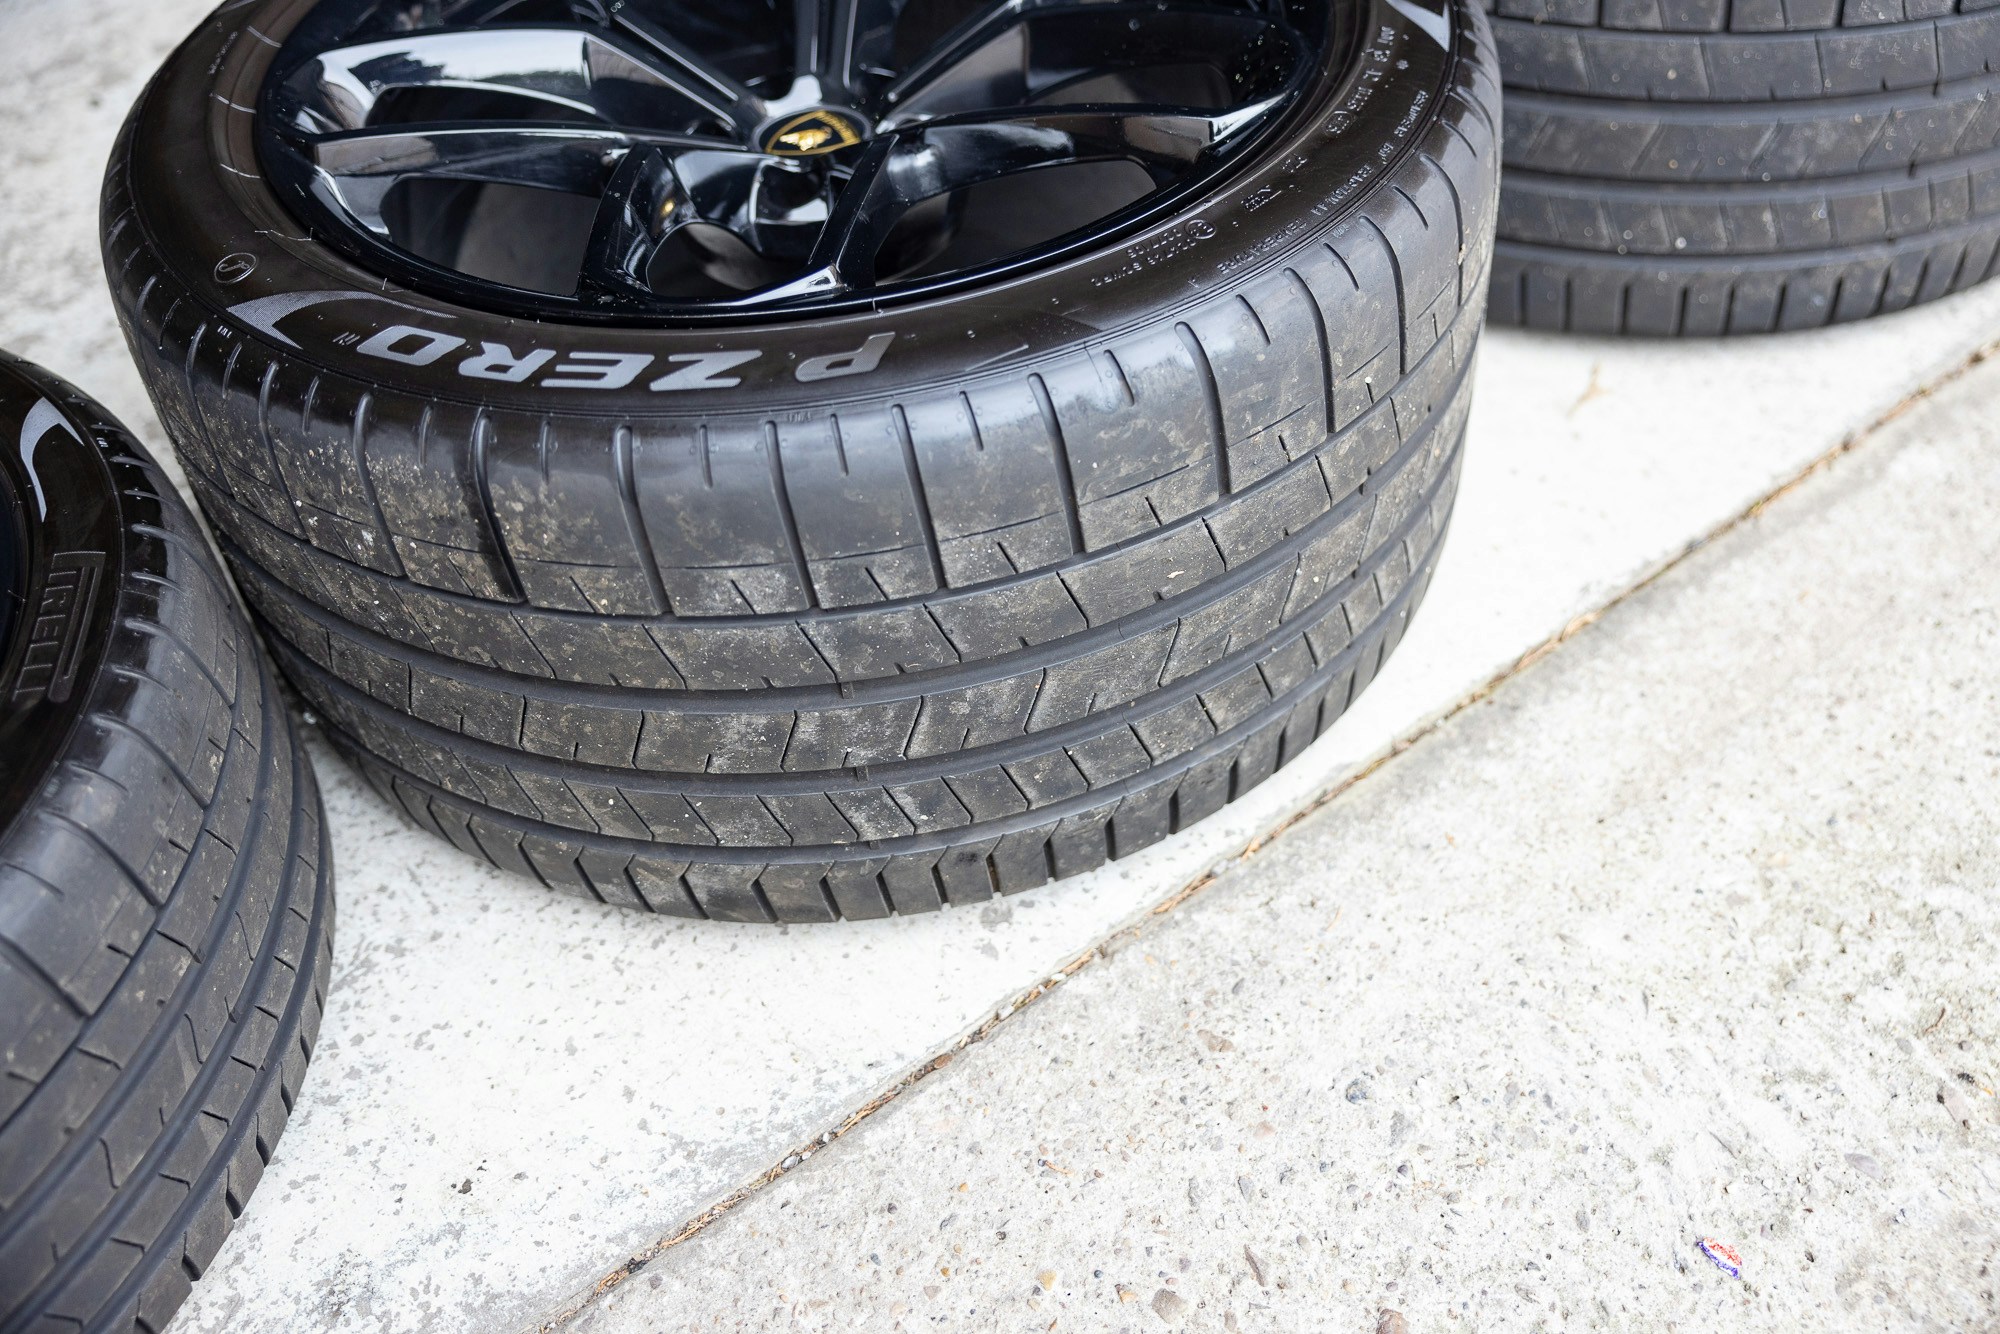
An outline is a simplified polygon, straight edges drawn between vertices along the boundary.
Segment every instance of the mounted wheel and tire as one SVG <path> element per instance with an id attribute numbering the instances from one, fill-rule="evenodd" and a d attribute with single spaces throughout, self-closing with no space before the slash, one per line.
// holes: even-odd
<path id="1" fill-rule="evenodd" d="M 824 3 L 270 0 L 226 7 L 173 57 L 136 108 L 106 181 L 105 254 L 133 353 L 284 671 L 376 787 L 426 829 L 554 887 L 649 910 L 757 922 L 877 916 L 980 900 L 1102 865 L 1214 812 L 1306 747 L 1378 672 L 1430 580 L 1454 494 L 1496 212 L 1496 75 L 1477 7 L 1404 0 Z"/>
<path id="2" fill-rule="evenodd" d="M 1928 301 L 1985 280 L 2000 263 L 2000 10 L 1946 0 L 1812 0 L 1805 4 L 1710 0 L 1489 0 L 1506 84 L 1506 165 L 1490 311 L 1494 322 L 1563 331 L 1672 335 L 1766 332 L 1850 321 Z"/>
<path id="3" fill-rule="evenodd" d="M 97 406 L 49 375 L 3 355 L 0 359 L 0 710 L 0 1330 L 160 1331 L 210 1263 L 257 1182 L 288 1117 L 317 1036 L 330 956 L 331 870 L 315 781 L 257 647 L 193 518 L 144 452 Z"/>

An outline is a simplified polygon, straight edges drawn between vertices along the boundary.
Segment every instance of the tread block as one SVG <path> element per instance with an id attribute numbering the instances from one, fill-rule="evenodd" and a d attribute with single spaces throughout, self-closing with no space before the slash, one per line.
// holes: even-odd
<path id="1" fill-rule="evenodd" d="M 975 386 L 955 394 L 934 396 L 904 404 L 907 427 L 922 479 L 947 586 L 961 587 L 1047 566 L 1075 553 L 1055 434 L 1029 384 Z"/>
<path id="2" fill-rule="evenodd" d="M 889 677 L 956 665 L 961 657 L 938 620 L 924 606 L 910 607 L 885 607 L 867 619 L 820 619 L 801 626 L 801 635 L 835 677 L 844 680 Z"/>
<path id="3" fill-rule="evenodd" d="M 798 623 L 777 622 L 769 624 L 698 628 L 670 623 L 647 631 L 665 656 L 680 671 L 689 689 L 741 689 L 748 682 L 775 688 L 831 683 L 836 675 Z"/>
<path id="4" fill-rule="evenodd" d="M 505 566 L 480 488 L 478 462 L 487 446 L 485 414 L 467 406 L 440 401 L 426 406 L 413 430 L 398 429 L 379 413 L 366 439 L 365 462 L 371 491 L 388 526 L 390 540 L 407 576 L 419 584 L 482 599 L 513 602 L 521 596 Z"/>
<path id="5" fill-rule="evenodd" d="M 308 542 L 356 564 L 399 575 L 404 572 L 376 502 L 366 455 L 370 425 L 370 395 L 341 381 L 282 369 L 275 363 L 261 388 L 266 449 L 281 474 Z"/>
<path id="6" fill-rule="evenodd" d="M 790 713 L 697 713 L 684 711 L 646 710 L 633 757 L 638 768 L 657 773 L 776 772 L 786 755 L 796 720 Z"/>
<path id="7" fill-rule="evenodd" d="M 1136 552 L 1082 566 L 1063 574 L 1062 584 L 1090 624 L 1104 624 L 1141 609 L 1195 590 L 1225 572 L 1222 554 L 1206 525 L 1193 525 L 1167 534 L 1141 558 Z"/>
<path id="8" fill-rule="evenodd" d="M 1172 624 L 1154 628 L 1140 637 L 1118 645 L 1113 652 L 1081 658 L 1048 668 L 1027 723 L 1031 731 L 1045 730 L 1133 700 L 1160 684 L 1163 666 L 1180 630 Z"/>
<path id="9" fill-rule="evenodd" d="M 1305 251 L 1294 267 L 1324 312 L 1339 312 L 1339 318 L 1327 317 L 1329 382 L 1333 385 L 1333 430 L 1343 430 L 1374 402 L 1378 391 L 1385 397 L 1400 373 L 1403 340 L 1397 272 L 1393 257 L 1372 227 L 1347 227 L 1322 246 Z"/>
<path id="10" fill-rule="evenodd" d="M 843 607 L 915 596 L 939 588 L 914 481 L 907 466 L 898 424 L 892 412 L 877 410 L 830 416 L 814 423 L 779 421 L 777 431 L 786 489 L 796 523 L 797 536 L 820 606 Z"/>
<path id="11" fill-rule="evenodd" d="M 1093 622 L 1060 575 L 1051 574 L 993 590 L 977 604 L 951 603 L 925 609 L 960 658 L 971 659 L 992 657 L 1054 640 L 1087 628 Z"/>
<path id="12" fill-rule="evenodd" d="M 841 917 L 851 920 L 873 920 L 889 917 L 894 910 L 880 878 L 886 860 L 854 864 L 848 863 L 832 864 L 826 870 L 825 885 L 835 902 Z"/>
<path id="13" fill-rule="evenodd" d="M 762 923 L 776 920 L 758 885 L 762 866 L 692 865 L 685 874 L 684 879 L 706 916 L 711 920 Z"/>
<path id="14" fill-rule="evenodd" d="M 213 483 L 276 529 L 299 540 L 305 536 L 262 426 L 263 396 L 260 378 L 268 368 L 245 354 L 243 344 L 217 335 L 207 341 L 208 355 L 221 361 L 210 373 L 185 376 L 187 419 L 191 423 L 189 461 L 211 465 L 205 471 Z"/>
<path id="15" fill-rule="evenodd" d="M 775 865 L 764 868 L 757 882 L 778 921 L 832 921 L 838 919 L 837 905 L 832 899 L 831 887 L 826 883 L 831 864 L 816 865 Z"/>
<path id="16" fill-rule="evenodd" d="M 1286 273 L 1262 280 L 1235 300 L 1215 304 L 1188 321 L 1216 381 L 1228 455 L 1230 487 L 1239 491 L 1321 445 L 1328 436 L 1327 390 L 1319 317 L 1297 279 Z"/>
<path id="17" fill-rule="evenodd" d="M 635 507 L 628 503 L 630 440 L 625 430 L 587 419 L 539 418 L 516 413 L 493 413 L 488 415 L 487 481 L 496 526 L 528 602 L 535 606 L 608 615 L 661 614 L 667 610 L 653 591 L 650 563 L 641 554 L 641 535 Z"/>
<path id="18" fill-rule="evenodd" d="M 1095 551 L 1161 527 L 1218 499 L 1221 490 L 1211 412 L 1206 392 L 1207 373 L 1174 330 L 1157 330 L 1054 365 L 1043 379 L 1060 426 L 1086 549 Z"/>
<path id="19" fill-rule="evenodd" d="M 633 461 L 639 508 L 669 603 L 676 615 L 763 614 L 802 610 L 812 604 L 786 535 L 787 524 L 774 430 L 760 422 L 717 422 L 690 428 L 634 428 Z"/>
<path id="20" fill-rule="evenodd" d="M 645 626 L 626 622 L 548 618 L 536 623 L 532 642 L 523 631 L 522 642 L 531 642 L 541 670 L 524 673 L 532 677 L 550 672 L 560 679 L 582 683 L 614 685 L 638 689 L 686 689 L 690 684 Z"/>
<path id="21" fill-rule="evenodd" d="M 1206 526 L 1226 566 L 1233 567 L 1255 558 L 1267 548 L 1274 534 L 1282 542 L 1305 529 L 1330 510 L 1334 502 L 1325 477 L 1318 467 L 1292 469 L 1242 499 L 1241 503 L 1209 519 Z"/>
<path id="22" fill-rule="evenodd" d="M 1030 729 L 1029 718 L 1044 687 L 1043 674 L 1035 670 L 1015 676 L 927 694 L 909 731 L 906 754 L 911 758 L 947 754 L 992 744 L 1025 734 Z"/>
<path id="23" fill-rule="evenodd" d="M 1459 234 L 1460 201 L 1444 173 L 1421 157 L 1407 161 L 1386 192 L 1365 213 L 1368 227 L 1356 226 L 1355 231 L 1375 230 L 1378 243 L 1389 250 L 1391 235 L 1400 238 L 1393 248 L 1402 303 L 1403 343 L 1399 372 L 1407 372 L 1448 329 L 1460 306 L 1460 266 L 1462 247 Z"/>

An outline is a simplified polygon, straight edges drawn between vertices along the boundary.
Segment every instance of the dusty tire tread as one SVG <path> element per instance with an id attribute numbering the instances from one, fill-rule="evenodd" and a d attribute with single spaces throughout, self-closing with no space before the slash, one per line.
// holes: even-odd
<path id="1" fill-rule="evenodd" d="M 1558 332 L 1675 336 L 1780 332 L 1854 321 L 1932 300 L 1983 282 L 2000 270 L 2000 222 L 1990 220 L 1948 231 L 1821 256 L 1748 257 L 1680 263 L 1663 257 L 1598 255 L 1502 242 L 1496 250 L 1495 277 L 1490 289 L 1489 316 L 1493 323 Z"/>
<path id="2" fill-rule="evenodd" d="M 1986 0 L 1484 0 L 1486 11 L 1497 18 L 1618 31 L 1680 33 L 1754 33 L 1818 31 L 1907 23 L 1975 12 L 1992 7 Z"/>
<path id="3" fill-rule="evenodd" d="M 557 610 L 499 607 L 460 595 L 410 588 L 388 576 L 309 547 L 283 542 L 281 532 L 196 477 L 194 483 L 240 569 L 255 567 L 245 584 L 276 619 L 278 606 L 331 608 L 313 620 L 337 619 L 366 633 L 386 652 L 399 643 L 418 665 L 449 674 L 448 660 L 498 673 L 616 689 L 736 692 L 748 687 L 806 698 L 854 699 L 862 686 L 949 669 L 978 669 L 977 665 L 1067 643 L 1079 635 L 1115 633 L 1159 603 L 1191 597 L 1170 580 L 1175 568 L 1222 576 L 1279 548 L 1301 522 L 1367 495 L 1410 438 L 1451 405 L 1470 366 L 1483 313 L 1476 302 L 1465 308 L 1405 376 L 1335 434 L 1216 505 L 1078 564 L 906 604 L 784 617 L 620 618 Z M 1047 624 L 1012 644 L 977 628 L 1020 613 L 1039 607 Z M 580 637 L 608 644 L 616 635 L 616 679 L 608 679 L 602 656 L 564 655 L 561 645 Z M 923 649 L 887 661 L 871 646 L 886 635 Z M 735 667 L 747 639 L 758 647 L 758 676 L 749 680 Z M 1484 264 L 1467 284 L 1473 294 L 1485 288 Z"/>
<path id="4" fill-rule="evenodd" d="M 1282 715 L 1248 724 L 1221 750 L 1168 772 L 1135 777 L 1106 804 L 1046 819 L 1017 821 L 965 843 L 940 835 L 892 844 L 796 850 L 813 860 L 780 859 L 775 849 L 748 849 L 728 860 L 715 848 L 665 846 L 568 830 L 465 801 L 381 759 L 334 727 L 327 735 L 381 795 L 419 827 L 440 835 L 474 857 L 539 880 L 552 890 L 646 911 L 714 920 L 778 923 L 889 916 L 984 902 L 1101 866 L 1176 833 L 1249 792 L 1324 730 L 1371 680 L 1404 632 L 1434 569 L 1425 563 L 1412 581 L 1408 599 L 1374 631 L 1375 640 L 1347 671 L 1289 703 Z"/>
<path id="5" fill-rule="evenodd" d="M 1495 36 L 1508 87 L 1539 93 L 1653 102 L 1731 104 L 1742 110 L 1773 103 L 1929 89 L 2000 72 L 2000 9 L 1871 26 L 1802 31 L 1701 33 L 1613 30 L 1496 17 Z"/>
<path id="6" fill-rule="evenodd" d="M 2000 149 L 2000 79 L 1988 77 L 1916 92 L 1774 104 L 1749 112 L 1742 107 L 1619 101 L 1509 91 L 1504 108 L 1507 168 L 1620 182 L 1753 182 L 1798 181 L 1907 169 Z"/>
<path id="7" fill-rule="evenodd" d="M 1230 649 L 1254 637 L 1251 618 L 1273 625 L 1305 615 L 1314 604 L 1346 596 L 1330 579 L 1345 577 L 1327 556 L 1351 548 L 1372 530 L 1397 531 L 1436 485 L 1430 478 L 1447 463 L 1465 416 L 1467 360 L 1448 398 L 1418 423 L 1359 490 L 1316 517 L 1295 508 L 1282 541 L 1183 595 L 1040 647 L 955 668 L 920 671 L 860 683 L 742 691 L 689 691 L 527 679 L 429 654 L 348 624 L 294 596 L 234 548 L 227 549 L 248 596 L 272 637 L 309 662 L 292 673 L 328 677 L 417 722 L 554 760 L 634 768 L 773 773 L 810 767 L 792 751 L 840 752 L 840 767 L 873 766 L 939 750 L 939 731 L 963 719 L 968 733 L 950 748 L 974 749 L 969 734 L 996 737 L 1001 719 L 1013 717 L 1017 731 L 1045 731 L 1076 711 L 1066 700 L 1090 684 L 1092 713 L 1123 701 L 1118 683 L 1148 681 L 1154 689 L 1188 676 L 1221 649 L 1207 646 L 1226 628 Z M 692 751 L 677 737 L 675 762 L 645 734 L 674 724 L 714 737 L 718 749 Z"/>
<path id="8" fill-rule="evenodd" d="M 1901 240 L 2000 217 L 2000 152 L 1910 169 L 1785 183 L 1700 185 L 1608 182 L 1513 170 L 1503 195 L 1500 230 L 1508 242 L 1579 251 L 1695 259 L 1704 256 L 1800 255 L 1807 264 L 1828 252 Z"/>
<path id="9" fill-rule="evenodd" d="M 846 774 L 686 775 L 635 774 L 525 760 L 504 748 L 469 744 L 445 732 L 427 736 L 299 669 L 295 677 L 334 727 L 385 759 L 460 797 L 542 822 L 587 832 L 708 846 L 777 848 L 864 843 L 885 846 L 906 838 L 994 828 L 1029 811 L 1097 800 L 1096 794 L 1146 770 L 1179 763 L 1249 717 L 1278 708 L 1299 680 L 1353 666 L 1372 642 L 1372 622 L 1314 643 L 1309 630 L 1249 651 L 1166 703 L 1145 697 L 1056 736 L 1029 735 L 1010 753 L 948 754 L 902 765 L 857 766 Z M 1378 573 L 1370 599 L 1393 610 L 1434 543 L 1427 539 L 1419 556 L 1400 550 Z M 1351 619 L 1358 599 L 1329 613 Z M 1431 518 L 1413 537 L 1436 531 L 1441 520 Z"/>

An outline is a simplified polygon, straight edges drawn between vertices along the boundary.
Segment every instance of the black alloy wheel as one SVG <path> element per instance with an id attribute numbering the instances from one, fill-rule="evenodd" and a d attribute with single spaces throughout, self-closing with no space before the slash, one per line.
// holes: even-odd
<path id="1" fill-rule="evenodd" d="M 368 266 L 480 307 L 534 315 L 638 320 L 856 306 L 1043 261 L 1167 211 L 1227 164 L 1300 90 L 1329 39 L 1353 39 L 1355 9 L 1292 0 L 956 1 L 900 5 L 891 0 L 438 0 L 417 4 L 328 0 L 292 33 L 271 72 L 262 103 L 260 157 L 290 205 L 322 235 Z"/>

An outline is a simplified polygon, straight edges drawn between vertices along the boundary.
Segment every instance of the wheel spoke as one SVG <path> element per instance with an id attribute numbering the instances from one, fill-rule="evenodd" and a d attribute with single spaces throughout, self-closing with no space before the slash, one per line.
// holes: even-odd
<path id="1" fill-rule="evenodd" d="M 608 183 L 587 250 L 579 291 L 586 299 L 625 298 L 652 293 L 646 277 L 660 248 L 681 228 L 696 222 L 736 235 L 751 253 L 735 261 L 767 279 L 806 262 L 829 217 L 820 175 L 792 161 L 752 152 L 704 147 L 672 151 L 641 145 L 628 153 Z"/>
<path id="2" fill-rule="evenodd" d="M 674 172 L 667 154 L 657 147 L 646 146 L 629 149 L 607 183 L 586 248 L 578 289 L 580 296 L 651 295 L 646 273 L 660 248 L 672 234 L 693 218 L 694 209 Z"/>
<path id="3" fill-rule="evenodd" d="M 901 138 L 884 136 L 869 145 L 839 199 L 808 260 L 808 275 L 786 286 L 795 287 L 803 283 L 824 290 L 865 286 L 874 282 L 874 256 L 896 220 L 918 199 L 901 200 L 904 192 L 894 179 L 897 161 L 907 149 Z"/>
<path id="4" fill-rule="evenodd" d="M 1225 139 L 1274 109 L 1274 99 L 1221 113 L 1186 107 L 1111 105 L 1056 106 L 974 113 L 920 123 L 895 135 L 899 149 L 885 174 L 900 193 L 916 200 L 1027 170 L 1084 161 L 1127 160 L 1165 177 L 1179 173 Z"/>
<path id="5" fill-rule="evenodd" d="M 827 12 L 826 35 L 820 61 L 819 73 L 822 85 L 830 94 L 851 102 L 858 102 L 862 91 L 858 58 L 862 37 L 863 11 L 874 7 L 869 0 L 820 0 Z"/>
<path id="6" fill-rule="evenodd" d="M 1009 67 L 1018 72 L 1025 64 L 1025 39 L 1021 37 L 1021 54 L 1009 64 L 1007 43 L 1012 35 L 1019 35 L 1024 14 L 1033 6 L 1033 0 L 994 0 L 983 10 L 969 18 L 916 63 L 900 73 L 881 96 L 885 107 L 898 109 L 919 93 L 941 83 L 965 83 L 980 86 Z M 993 48 L 985 61 L 973 62 L 974 56 Z M 1005 105 L 1001 101 L 972 103 L 976 106 Z M 995 74 L 982 77 L 982 69 L 990 64 Z"/>
<path id="7" fill-rule="evenodd" d="M 880 0 L 792 0 L 794 85 L 781 101 L 785 108 L 821 102 L 841 102 L 859 105 L 862 95 L 859 49 L 863 38 L 864 12 L 880 8 Z"/>
<path id="8" fill-rule="evenodd" d="M 393 130 L 367 130 L 319 139 L 312 148 L 313 161 L 345 210 L 368 229 L 386 237 L 390 229 L 383 216 L 383 203 L 392 188 L 408 178 L 424 178 L 500 183 L 588 194 L 600 189 L 613 156 L 629 147 L 630 140 L 616 131 L 526 124 L 517 126 L 423 127 Z"/>
<path id="9" fill-rule="evenodd" d="M 1295 65 L 1296 47 L 1290 33 L 1253 14 L 1198 4 L 1033 6 L 1032 0 L 1003 0 L 941 44 L 934 54 L 902 75 L 883 94 L 885 124 L 892 126 L 917 119 L 1045 100 L 1083 83 L 1102 84 L 1090 101 L 1152 99 L 1196 79 L 1216 106 L 1275 95 Z"/>
<path id="10" fill-rule="evenodd" d="M 524 99 L 608 123 L 688 131 L 708 122 L 734 123 L 737 105 L 687 71 L 655 67 L 665 63 L 653 50 L 634 52 L 600 32 L 578 27 L 524 27 L 432 31 L 332 49 L 309 62 L 286 82 L 294 128 L 313 134 L 367 127 L 386 95 L 412 90 L 493 94 Z"/>
<path id="11" fill-rule="evenodd" d="M 455 4 L 441 4 L 436 0 L 426 0 L 419 12 L 417 27 L 443 27 L 448 23 L 442 12 L 448 10 L 450 26 L 465 26 L 475 23 L 505 21 L 510 12 L 533 0 L 476 0 Z"/>
<path id="12" fill-rule="evenodd" d="M 800 106 L 807 106 L 824 101 L 823 92 L 818 80 L 818 71 L 822 41 L 822 19 L 819 0 L 791 0 L 792 25 L 791 83 L 788 90 L 773 100 L 773 105 L 780 115 Z"/>
<path id="13" fill-rule="evenodd" d="M 643 52 L 643 59 L 669 82 L 701 90 L 716 108 L 728 108 L 730 125 L 741 133 L 749 132 L 767 115 L 763 101 L 713 63 L 679 41 L 659 25 L 622 7 L 611 15 L 612 24 L 632 39 L 636 55 Z"/>
<path id="14" fill-rule="evenodd" d="M 410 178 L 442 179 L 517 185 L 587 195 L 598 193 L 622 153 L 642 139 L 671 149 L 712 147 L 711 141 L 663 136 L 639 136 L 606 128 L 524 123 L 401 127 L 327 136 L 312 144 L 313 163 L 346 211 L 376 234 L 389 234 L 382 213 L 383 200 L 396 184 Z"/>

